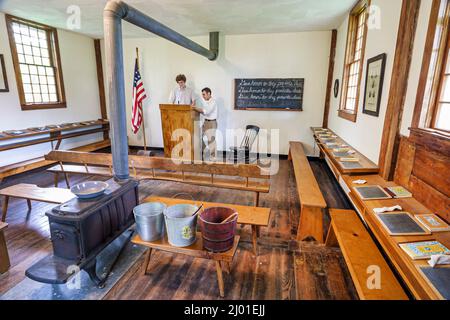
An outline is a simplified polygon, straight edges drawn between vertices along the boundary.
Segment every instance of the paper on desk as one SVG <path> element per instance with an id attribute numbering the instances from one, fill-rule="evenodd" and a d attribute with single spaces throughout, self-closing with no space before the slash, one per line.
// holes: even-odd
<path id="1" fill-rule="evenodd" d="M 428 262 L 430 266 L 434 267 L 437 265 L 446 265 L 450 264 L 450 255 L 446 255 L 440 254 L 442 255 L 433 255 Z"/>
<path id="2" fill-rule="evenodd" d="M 402 211 L 403 210 L 401 206 L 399 205 L 397 205 L 392 207 L 375 208 L 372 210 L 376 213 L 392 212 L 396 210 Z"/>
<path id="3" fill-rule="evenodd" d="M 364 180 L 360 179 L 362 180 L 357 180 L 353 181 L 353 185 L 354 184 L 362 185 L 368 183 L 366 182 L 368 181 Z"/>

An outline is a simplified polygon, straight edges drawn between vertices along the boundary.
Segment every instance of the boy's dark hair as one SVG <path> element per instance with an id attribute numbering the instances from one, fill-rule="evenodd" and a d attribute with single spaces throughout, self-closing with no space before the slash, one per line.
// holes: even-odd
<path id="1" fill-rule="evenodd" d="M 202 92 L 206 92 L 210 94 L 211 94 L 211 89 L 207 87 L 206 86 L 203 90 L 202 88 Z"/>
<path id="2" fill-rule="evenodd" d="M 182 81 L 186 82 L 186 76 L 184 74 L 180 74 L 176 76 L 176 82 Z"/>

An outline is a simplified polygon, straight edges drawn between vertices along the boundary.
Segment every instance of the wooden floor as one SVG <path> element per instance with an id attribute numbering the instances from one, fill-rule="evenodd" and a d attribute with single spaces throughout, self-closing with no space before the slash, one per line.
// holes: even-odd
<path id="1" fill-rule="evenodd" d="M 260 253 L 257 258 L 253 257 L 249 227 L 239 228 L 241 240 L 230 275 L 225 274 L 225 299 L 357 299 L 355 291 L 339 249 L 329 248 L 311 243 L 300 243 L 294 240 L 299 218 L 299 200 L 297 195 L 292 166 L 287 160 L 280 160 L 280 169 L 278 174 L 271 179 L 271 190 L 269 194 L 261 194 L 261 205 L 272 208 L 270 227 L 261 229 Z M 105 297 L 107 299 L 219 299 L 215 268 L 213 262 L 168 253 L 156 252 L 149 267 L 150 274 L 146 276 L 141 275 L 141 266 L 143 257 L 131 268 Z M 45 213 L 52 205 L 34 202 L 32 212 L 28 212 L 26 201 L 11 198 L 8 215 L 6 220 L 9 225 L 6 235 L 12 266 L 8 272 L 0 276 L 0 295 L 23 280 L 25 270 L 38 260 L 52 252 L 47 219 Z M 186 193 L 181 198 L 248 205 L 253 205 L 253 193 L 247 192 L 195 186 L 178 183 L 158 181 L 144 181 L 140 187 L 140 199 L 153 195 L 171 197 L 179 193 Z M 311 164 L 328 203 L 332 202 L 336 208 L 347 208 L 348 204 L 333 181 L 327 168 L 320 161 L 312 161 Z M 22 182 L 33 183 L 43 187 L 53 186 L 53 175 L 41 170 L 5 180 L 1 187 Z M 70 175 L 71 184 L 93 178 L 86 176 Z M 63 180 L 59 186 L 64 187 Z"/>

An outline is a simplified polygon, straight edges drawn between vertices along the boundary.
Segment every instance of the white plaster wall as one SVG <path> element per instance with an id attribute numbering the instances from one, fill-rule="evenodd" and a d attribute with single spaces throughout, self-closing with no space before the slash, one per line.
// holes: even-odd
<path id="1" fill-rule="evenodd" d="M 305 142 L 309 154 L 313 153 L 313 142 L 310 127 L 322 124 L 330 48 L 331 32 L 305 32 L 296 33 L 222 36 L 220 40 L 220 55 L 217 61 L 211 62 L 202 57 L 163 39 L 156 38 L 124 39 L 124 59 L 128 125 L 131 119 L 131 97 L 132 81 L 136 46 L 140 49 L 141 72 L 148 97 L 144 104 L 147 140 L 152 147 L 163 147 L 159 103 L 166 103 L 171 89 L 176 85 L 174 78 L 179 73 L 184 73 L 188 79 L 188 83 L 200 96 L 200 90 L 206 86 L 211 88 L 220 108 L 219 117 L 219 131 L 225 134 L 226 129 L 239 129 L 248 124 L 255 124 L 266 130 L 279 129 L 280 150 L 271 149 L 266 137 L 260 140 L 260 152 L 270 151 L 275 153 L 288 154 L 288 141 L 293 140 Z M 238 78 L 256 78 L 259 77 L 272 77 L 287 78 L 292 77 L 305 78 L 305 84 L 303 112 L 270 111 L 235 111 L 233 104 L 233 79 Z M 142 145 L 143 141 L 141 131 L 136 137 L 127 125 L 130 145 Z M 208 36 L 192 37 L 191 39 L 208 48 Z M 235 143 L 227 140 L 218 149 L 223 149 Z M 103 65 L 106 73 L 106 64 Z"/>
<path id="2" fill-rule="evenodd" d="M 10 92 L 6 93 L 0 93 L 0 131 L 40 126 L 68 122 L 73 122 L 97 119 L 101 117 L 100 111 L 94 46 L 92 38 L 59 29 L 58 34 L 63 76 L 67 103 L 67 108 L 42 110 L 22 111 L 20 105 L 7 31 L 4 13 L 0 13 L 0 54 L 4 55 Z M 38 145 L 0 153 L 0 166 L 41 156 L 50 151 L 50 143 Z M 103 139 L 100 133 L 86 136 L 64 140 L 61 146 L 62 149 L 75 147 Z"/>
<path id="3" fill-rule="evenodd" d="M 421 5 L 418 23 L 416 33 L 412 61 L 408 83 L 408 87 L 403 114 L 400 133 L 405 136 L 409 136 L 409 131 L 408 129 L 411 125 L 416 98 L 423 56 L 428 28 L 428 24 L 432 5 L 432 0 L 421 1 Z"/>
<path id="4" fill-rule="evenodd" d="M 333 97 L 330 105 L 329 128 L 333 130 L 351 145 L 361 152 L 371 160 L 378 163 L 381 141 L 390 85 L 401 9 L 402 1 L 398 0 L 372 0 L 372 5 L 380 7 L 381 27 L 378 29 L 369 28 L 367 38 L 359 102 L 357 120 L 355 124 L 338 116 L 338 112 L 340 101 L 341 89 L 338 98 Z M 366 68 L 367 60 L 382 53 L 387 53 L 386 67 L 379 118 L 368 115 L 362 113 L 363 107 L 365 82 Z M 343 70 L 348 24 L 348 16 L 338 30 L 338 34 L 336 60 L 334 74 L 334 79 L 338 79 L 342 83 Z"/>

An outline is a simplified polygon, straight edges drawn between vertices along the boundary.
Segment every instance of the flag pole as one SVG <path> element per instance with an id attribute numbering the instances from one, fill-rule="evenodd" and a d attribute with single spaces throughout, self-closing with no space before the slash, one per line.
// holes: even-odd
<path id="1" fill-rule="evenodd" d="M 142 107 L 142 101 L 140 106 L 142 110 L 142 128 L 144 144 L 144 151 L 147 151 L 147 144 L 146 140 L 145 125 L 144 114 L 144 110 Z M 139 62 L 139 51 L 137 46 L 136 49 L 136 61 L 138 70 L 140 69 Z"/>

